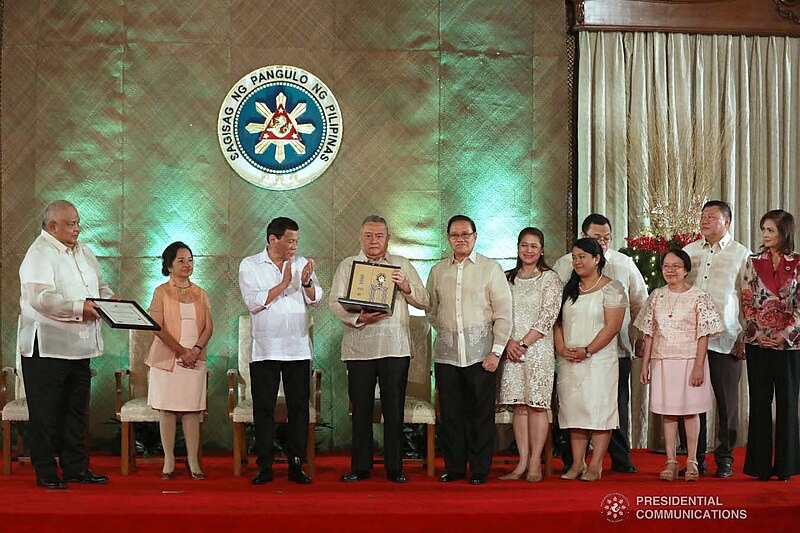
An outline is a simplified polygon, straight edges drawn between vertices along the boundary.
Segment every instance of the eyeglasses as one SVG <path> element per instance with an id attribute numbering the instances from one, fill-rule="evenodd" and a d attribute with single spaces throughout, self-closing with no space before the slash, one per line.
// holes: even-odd
<path id="1" fill-rule="evenodd" d="M 610 235 L 606 235 L 604 236 L 591 236 L 589 237 L 600 243 L 604 242 L 609 244 L 612 240 L 612 236 Z"/>
<path id="2" fill-rule="evenodd" d="M 457 240 L 461 239 L 468 240 L 471 236 L 475 234 L 475 232 L 464 232 L 460 233 L 449 233 L 448 236 L 450 239 Z"/>
<path id="3" fill-rule="evenodd" d="M 663 265 L 662 266 L 662 270 L 667 271 L 676 271 L 680 270 L 684 268 L 684 265 L 670 264 L 665 264 Z"/>

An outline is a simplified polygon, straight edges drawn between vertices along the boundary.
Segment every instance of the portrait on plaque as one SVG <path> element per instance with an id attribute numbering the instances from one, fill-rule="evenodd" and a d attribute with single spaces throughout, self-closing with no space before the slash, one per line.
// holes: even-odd
<path id="1" fill-rule="evenodd" d="M 353 261 L 347 293 L 344 297 L 338 298 L 338 302 L 349 312 L 360 312 L 362 309 L 367 312 L 384 312 L 392 315 L 397 288 L 392 278 L 392 272 L 401 267 L 390 265 L 381 265 L 359 261 Z"/>

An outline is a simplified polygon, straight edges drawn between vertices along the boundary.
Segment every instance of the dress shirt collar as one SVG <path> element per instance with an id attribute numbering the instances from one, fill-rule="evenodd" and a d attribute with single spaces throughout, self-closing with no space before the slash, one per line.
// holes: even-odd
<path id="1" fill-rule="evenodd" d="M 726 232 L 726 233 L 720 240 L 717 244 L 719 249 L 723 249 L 733 240 L 730 232 Z M 702 246 L 704 249 L 709 248 L 713 248 L 713 245 L 704 237 Z"/>
<path id="2" fill-rule="evenodd" d="M 472 263 L 476 263 L 477 257 L 477 253 L 475 249 L 473 249 L 473 250 L 466 259 L 469 259 Z M 451 264 L 459 264 L 459 260 L 458 262 L 453 254 Z"/>
<path id="3" fill-rule="evenodd" d="M 43 236 L 47 242 L 53 246 L 57 249 L 59 253 L 66 253 L 70 248 L 61 242 L 48 232 L 42 228 L 41 232 L 41 236 Z"/>

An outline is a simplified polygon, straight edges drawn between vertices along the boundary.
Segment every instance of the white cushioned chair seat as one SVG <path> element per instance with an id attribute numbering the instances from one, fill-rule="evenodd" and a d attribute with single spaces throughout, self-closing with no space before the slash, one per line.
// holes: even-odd
<path id="1" fill-rule="evenodd" d="M 429 402 L 416 398 L 406 397 L 404 404 L 404 418 L 403 423 L 410 424 L 436 424 L 436 414 L 433 405 Z M 380 412 L 380 420 L 383 424 L 382 406 L 380 398 L 375 398 L 374 419 L 378 418 Z"/>
<path id="2" fill-rule="evenodd" d="M 29 421 L 29 414 L 26 397 L 9 402 L 5 405 L 2 411 L 2 420 L 15 421 Z"/>
<path id="3" fill-rule="evenodd" d="M 253 408 L 252 399 L 241 400 L 234 408 L 232 415 L 232 421 L 235 423 L 253 423 Z M 276 402 L 274 420 L 279 421 L 284 421 L 288 419 L 288 412 L 285 397 L 279 395 Z M 314 423 L 317 419 L 314 404 L 309 402 L 309 421 Z M 313 402 L 313 395 L 311 399 Z"/>
<path id="4" fill-rule="evenodd" d="M 147 404 L 147 397 L 137 397 L 123 404 L 120 413 L 120 420 L 123 422 L 159 422 L 159 415 L 158 411 L 154 409 Z"/>

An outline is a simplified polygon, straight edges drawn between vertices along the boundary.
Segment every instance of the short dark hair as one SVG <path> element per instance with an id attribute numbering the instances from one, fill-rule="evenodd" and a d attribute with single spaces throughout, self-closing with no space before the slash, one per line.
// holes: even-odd
<path id="1" fill-rule="evenodd" d="M 608 218 L 601 214 L 596 213 L 592 213 L 585 218 L 582 224 L 581 229 L 584 234 L 588 234 L 588 232 L 590 225 L 608 225 L 611 230 L 612 226 Z"/>
<path id="2" fill-rule="evenodd" d="M 269 236 L 273 235 L 280 240 L 287 230 L 298 231 L 299 227 L 295 221 L 286 217 L 278 217 L 269 222 L 267 229 L 267 240 Z"/>
<path id="3" fill-rule="evenodd" d="M 719 200 L 712 200 L 705 203 L 702 208 L 701 211 L 709 207 L 717 207 L 729 221 L 732 221 L 732 209 L 729 203 Z"/>
<path id="4" fill-rule="evenodd" d="M 456 222 L 469 222 L 470 225 L 473 232 L 477 232 L 475 222 L 470 218 L 468 216 L 459 214 L 454 216 L 449 219 L 447 227 L 447 233 L 449 234 L 452 224 Z"/>
<path id="5" fill-rule="evenodd" d="M 772 220 L 775 224 L 780 235 L 780 249 L 783 254 L 791 254 L 794 250 L 794 240 L 795 226 L 793 214 L 783 210 L 772 210 L 763 215 L 760 220 L 759 226 L 762 230 L 765 220 Z"/>
<path id="6" fill-rule="evenodd" d="M 692 263 L 689 254 L 680 248 L 674 247 L 675 248 L 670 248 L 661 254 L 659 258 L 659 268 L 663 268 L 664 261 L 667 255 L 671 254 L 676 256 L 682 261 L 684 268 L 687 273 L 691 272 L 692 268 Z"/>
<path id="7" fill-rule="evenodd" d="M 193 258 L 192 250 L 184 243 L 179 240 L 168 245 L 162 253 L 162 273 L 165 277 L 170 275 L 169 269 L 172 265 L 176 258 L 177 254 L 180 249 L 187 249 Z"/>

